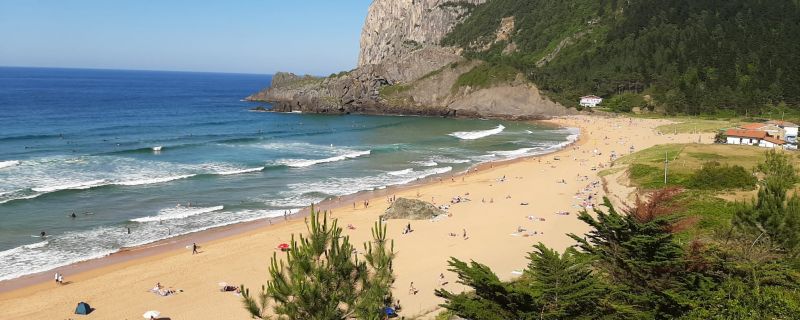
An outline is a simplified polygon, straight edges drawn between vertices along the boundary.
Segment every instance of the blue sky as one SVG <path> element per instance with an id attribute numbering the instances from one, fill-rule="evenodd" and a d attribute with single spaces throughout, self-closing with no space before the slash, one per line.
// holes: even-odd
<path id="1" fill-rule="evenodd" d="M 74 67 L 95 68 L 258 73 L 272 73 L 282 71 L 323 75 L 356 67 L 360 33 L 370 0 L 151 0 L 0 0 L 0 66 Z"/>

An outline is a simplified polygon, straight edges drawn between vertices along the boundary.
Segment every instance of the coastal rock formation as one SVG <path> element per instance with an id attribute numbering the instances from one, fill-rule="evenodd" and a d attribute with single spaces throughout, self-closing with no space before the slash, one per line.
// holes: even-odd
<path id="1" fill-rule="evenodd" d="M 425 220 L 430 219 L 438 215 L 445 214 L 445 212 L 429 203 L 419 200 L 403 198 L 397 198 L 385 212 L 381 217 L 382 220 L 397 219 Z"/>
<path id="2" fill-rule="evenodd" d="M 420 115 L 456 117 L 489 117 L 534 119 L 566 114 L 568 109 L 543 97 L 535 86 L 523 80 L 495 84 L 488 88 L 455 87 L 459 77 L 482 62 L 463 59 L 456 48 L 439 46 L 441 40 L 461 21 L 467 17 L 473 8 L 487 0 L 376 0 L 371 4 L 362 32 L 358 68 L 328 77 L 299 76 L 289 73 L 279 73 L 274 76 L 270 87 L 246 98 L 251 101 L 263 101 L 271 103 L 273 111 L 336 114 L 358 113 Z M 497 36 L 500 41 L 507 41 L 515 23 L 513 17 L 504 20 Z M 507 50 L 515 50 L 511 42 Z"/>
<path id="3" fill-rule="evenodd" d="M 486 2 L 484 0 L 376 0 L 370 6 L 366 20 L 362 30 L 360 43 L 361 47 L 358 66 L 363 66 L 400 60 L 406 55 L 421 48 L 438 47 L 440 42 L 454 26 L 464 18 L 474 6 Z"/>

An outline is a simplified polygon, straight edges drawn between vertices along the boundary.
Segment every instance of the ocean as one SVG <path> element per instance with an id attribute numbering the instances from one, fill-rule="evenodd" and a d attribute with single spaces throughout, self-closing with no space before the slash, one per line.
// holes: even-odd
<path id="1" fill-rule="evenodd" d="M 2 67 L 0 71 L 0 281 L 114 253 L 121 248 L 141 245 L 175 236 L 239 222 L 280 216 L 328 198 L 417 181 L 424 178 L 462 171 L 476 164 L 554 151 L 576 137 L 577 131 L 518 122 L 368 115 L 330 116 L 252 112 L 248 110 L 260 104 L 240 100 L 270 83 L 270 75 Z"/>

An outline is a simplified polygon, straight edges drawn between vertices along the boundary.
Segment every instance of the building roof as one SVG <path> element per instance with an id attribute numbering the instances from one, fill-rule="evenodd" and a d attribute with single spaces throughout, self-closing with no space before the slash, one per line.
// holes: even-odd
<path id="1" fill-rule="evenodd" d="M 764 139 L 767 137 L 767 133 L 763 131 L 754 130 L 732 129 L 728 129 L 725 133 L 726 136 L 749 138 Z"/>
<path id="2" fill-rule="evenodd" d="M 750 124 L 745 124 L 738 126 L 741 128 L 747 130 L 756 130 L 764 128 L 767 125 L 763 123 L 748 123 Z"/>
<path id="3" fill-rule="evenodd" d="M 581 99 L 602 99 L 602 98 L 595 95 L 589 95 L 581 97 Z"/>
<path id="4" fill-rule="evenodd" d="M 785 142 L 781 140 L 771 136 L 768 136 L 764 138 L 764 140 L 770 142 L 774 144 L 781 145 L 785 144 Z"/>
<path id="5" fill-rule="evenodd" d="M 787 121 L 779 120 L 772 120 L 767 122 L 770 124 L 773 124 L 778 126 L 781 127 L 798 127 L 798 125 Z"/>

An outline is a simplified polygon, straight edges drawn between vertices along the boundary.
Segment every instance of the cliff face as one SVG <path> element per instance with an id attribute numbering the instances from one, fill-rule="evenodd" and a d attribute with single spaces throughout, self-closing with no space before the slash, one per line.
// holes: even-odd
<path id="1" fill-rule="evenodd" d="M 471 7 L 486 1 L 484 0 L 375 0 L 370 6 L 360 39 L 361 48 L 359 59 L 359 66 L 396 61 L 409 54 L 422 48 L 438 47 L 440 42 L 452 29 L 459 21 L 465 17 Z"/>
<path id="2" fill-rule="evenodd" d="M 275 74 L 271 87 L 246 98 L 252 101 L 271 102 L 274 111 L 285 112 L 294 111 L 335 114 L 353 113 L 404 114 L 443 116 L 537 118 L 563 114 L 566 109 L 540 96 L 536 88 L 526 83 L 501 84 L 493 88 L 475 89 L 453 87 L 458 77 L 480 63 L 464 59 L 455 48 L 441 47 L 439 43 L 475 6 L 487 0 L 376 0 L 371 4 L 362 32 L 358 68 L 345 74 L 323 78 L 281 73 Z"/>

